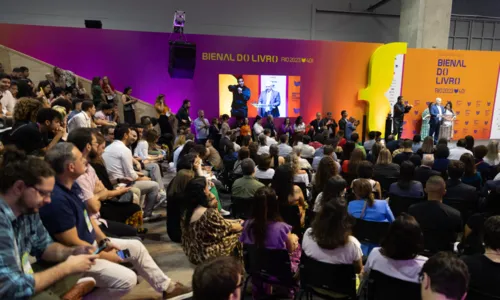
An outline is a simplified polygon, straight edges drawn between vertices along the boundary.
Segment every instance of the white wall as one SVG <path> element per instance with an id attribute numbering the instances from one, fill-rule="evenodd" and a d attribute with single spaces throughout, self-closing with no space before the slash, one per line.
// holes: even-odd
<path id="1" fill-rule="evenodd" d="M 15 1 L 1 0 L 0 11 L 0 23 L 32 24 L 37 25 L 84 27 L 84 19 L 101 20 L 105 29 L 113 29 L 164 32 L 170 32 L 173 12 L 178 9 L 187 11 L 187 22 L 186 33 L 279 38 L 331 40 L 373 42 L 387 42 L 398 41 L 399 19 L 391 17 L 379 17 L 317 12 L 312 14 L 313 7 L 323 10 L 362 11 L 380 0 L 252 0 L 248 1 L 220 0 L 47 0 L 33 0 Z M 500 15 L 500 0 L 454 0 L 454 13 L 473 14 Z M 393 0 L 378 9 L 376 13 L 393 14 L 398 15 L 400 11 L 400 0 Z"/>

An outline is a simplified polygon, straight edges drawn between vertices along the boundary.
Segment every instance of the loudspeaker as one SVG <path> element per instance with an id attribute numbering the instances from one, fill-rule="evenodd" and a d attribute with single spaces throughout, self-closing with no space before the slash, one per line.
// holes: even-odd
<path id="1" fill-rule="evenodd" d="M 87 28 L 102 29 L 102 22 L 99 20 L 85 20 L 85 27 Z"/>
<path id="2" fill-rule="evenodd" d="M 196 64 L 196 45 L 193 43 L 189 43 L 181 41 L 175 42 L 170 42 L 169 53 L 169 64 L 168 69 L 169 75 L 173 78 L 182 78 L 191 79 L 193 78 Z"/>

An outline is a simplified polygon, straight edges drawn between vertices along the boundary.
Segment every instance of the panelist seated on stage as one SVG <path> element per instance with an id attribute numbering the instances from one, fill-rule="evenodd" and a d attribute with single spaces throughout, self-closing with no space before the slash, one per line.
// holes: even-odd
<path id="1" fill-rule="evenodd" d="M 260 94 L 258 102 L 258 111 L 260 116 L 265 117 L 271 115 L 274 117 L 280 117 L 279 108 L 280 103 L 281 105 L 280 92 L 273 90 L 273 83 L 269 81 L 266 84 L 266 89 Z"/>

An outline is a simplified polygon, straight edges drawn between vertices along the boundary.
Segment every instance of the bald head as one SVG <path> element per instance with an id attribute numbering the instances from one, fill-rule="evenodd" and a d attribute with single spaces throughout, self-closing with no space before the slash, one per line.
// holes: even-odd
<path id="1" fill-rule="evenodd" d="M 434 156 L 431 154 L 424 154 L 423 157 L 422 161 L 422 165 L 429 166 L 427 167 L 432 167 L 434 163 Z"/>
<path id="2" fill-rule="evenodd" d="M 442 200 L 443 197 L 446 193 L 446 185 L 444 179 L 440 176 L 431 176 L 428 180 L 426 184 L 425 191 L 428 195 L 428 199 L 431 200 Z"/>

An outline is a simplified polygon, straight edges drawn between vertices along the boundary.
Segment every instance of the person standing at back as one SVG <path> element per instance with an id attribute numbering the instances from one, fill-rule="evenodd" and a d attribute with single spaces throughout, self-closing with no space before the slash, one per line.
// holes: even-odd
<path id="1" fill-rule="evenodd" d="M 440 126 L 443 116 L 444 111 L 444 107 L 441 106 L 442 99 L 440 98 L 436 98 L 436 100 L 435 104 L 431 105 L 430 108 L 429 132 L 429 136 L 430 136 L 434 138 L 434 143 L 437 144 L 439 137 Z"/>
<path id="2" fill-rule="evenodd" d="M 411 109 L 414 106 L 410 105 L 406 105 L 404 102 L 403 96 L 399 96 L 397 99 L 397 103 L 394 106 L 393 128 L 393 135 L 396 136 L 397 134 L 398 139 L 401 139 L 401 137 L 403 129 L 403 123 L 404 115 L 408 113 Z"/>
<path id="3" fill-rule="evenodd" d="M 176 116 L 178 120 L 179 128 L 180 129 L 185 129 L 190 128 L 192 120 L 191 119 L 189 115 L 189 110 L 191 106 L 191 104 L 190 100 L 186 99 L 183 102 L 182 106 L 179 110 Z"/>
<path id="4" fill-rule="evenodd" d="M 208 138 L 210 125 L 208 119 L 205 118 L 205 115 L 203 110 L 199 110 L 198 113 L 198 117 L 194 122 L 196 133 L 197 144 L 205 145 L 206 142 Z"/>
<path id="5" fill-rule="evenodd" d="M 454 208 L 442 203 L 444 195 L 446 194 L 446 185 L 443 178 L 438 176 L 432 176 L 427 182 L 425 190 L 427 194 L 427 201 L 421 202 L 413 205 L 409 207 L 408 211 L 410 215 L 414 216 L 420 225 L 424 234 L 425 250 L 431 253 L 435 253 L 439 251 L 451 251 L 457 239 L 457 234 L 462 231 L 462 221 L 460 212 Z"/>

